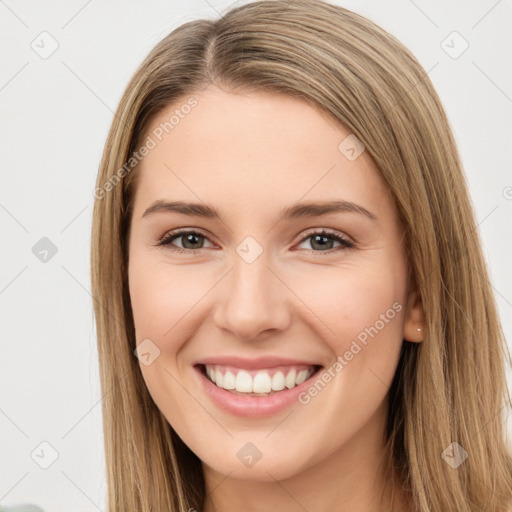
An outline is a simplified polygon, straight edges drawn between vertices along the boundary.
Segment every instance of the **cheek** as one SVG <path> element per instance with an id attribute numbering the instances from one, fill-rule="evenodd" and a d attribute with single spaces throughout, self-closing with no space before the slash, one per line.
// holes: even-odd
<path id="1" fill-rule="evenodd" d="M 182 266 L 177 265 L 173 266 L 151 260 L 142 256 L 134 255 L 129 265 L 129 285 L 130 297 L 138 343 L 142 338 L 152 338 L 163 347 L 164 340 L 172 340 L 172 329 L 179 324 L 181 336 L 186 322 L 182 321 L 191 311 L 193 315 L 193 307 L 208 291 L 208 283 L 195 272 L 188 271 Z"/>
<path id="2" fill-rule="evenodd" d="M 380 272 L 376 269 L 346 268 L 333 268 L 328 272 L 322 273 L 314 272 L 302 274 L 296 281 L 294 290 L 311 311 L 319 328 L 326 333 L 326 339 L 332 340 L 329 345 L 338 352 L 346 349 L 352 339 L 363 339 L 367 329 L 375 325 L 380 334 L 400 332 L 400 319 L 403 314 L 403 283 L 388 269 L 384 272 Z"/>
<path id="3" fill-rule="evenodd" d="M 332 392 L 356 409 L 372 397 L 375 401 L 374 406 L 382 399 L 386 389 L 392 382 L 403 341 L 402 332 L 403 317 L 405 310 L 403 302 L 405 283 L 399 265 L 385 267 L 368 265 L 364 269 L 353 266 L 334 268 L 324 275 L 317 273 L 309 275 L 305 273 L 298 282 L 297 293 L 314 314 L 312 322 L 317 333 L 323 333 L 323 341 L 330 353 L 330 360 L 328 364 L 333 378 Z"/>
<path id="4" fill-rule="evenodd" d="M 183 343 L 192 334 L 186 330 L 197 323 L 190 321 L 194 314 L 193 307 L 208 288 L 197 284 L 200 280 L 192 280 L 193 272 L 186 272 L 183 267 L 177 266 L 173 267 L 154 260 L 141 252 L 134 251 L 130 256 L 130 264 L 128 270 L 130 296 L 136 333 L 136 345 L 149 338 L 159 349 L 158 355 L 151 364 L 146 365 L 141 362 L 139 366 L 149 392 L 158 408 L 163 412 L 170 424 L 180 432 L 193 429 L 188 419 L 193 418 L 196 427 L 205 421 L 204 429 L 211 427 L 201 415 L 196 404 L 183 390 L 179 383 L 179 369 L 177 365 L 177 355 Z"/>

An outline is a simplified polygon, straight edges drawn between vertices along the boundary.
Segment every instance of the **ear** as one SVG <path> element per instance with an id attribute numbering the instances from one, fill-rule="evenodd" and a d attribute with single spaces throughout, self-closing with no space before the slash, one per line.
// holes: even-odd
<path id="1" fill-rule="evenodd" d="M 405 340 L 418 343 L 424 340 L 425 334 L 425 323 L 423 307 L 420 295 L 416 287 L 413 286 L 408 295 L 405 315 L 404 318 L 404 329 L 403 336 Z"/>

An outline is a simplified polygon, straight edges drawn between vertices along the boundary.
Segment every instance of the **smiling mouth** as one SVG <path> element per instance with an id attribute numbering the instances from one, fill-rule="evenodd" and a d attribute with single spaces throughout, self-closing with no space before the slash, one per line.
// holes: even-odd
<path id="1" fill-rule="evenodd" d="M 204 376 L 217 387 L 235 394 L 245 396 L 268 396 L 292 389 L 310 379 L 320 371 L 323 366 L 317 365 L 292 365 L 280 366 L 268 369 L 252 370 L 223 365 L 211 364 L 201 364 L 197 365 Z"/>

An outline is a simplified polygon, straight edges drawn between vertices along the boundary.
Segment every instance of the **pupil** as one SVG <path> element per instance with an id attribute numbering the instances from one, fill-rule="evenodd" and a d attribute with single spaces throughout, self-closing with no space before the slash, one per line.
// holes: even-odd
<path id="1" fill-rule="evenodd" d="M 314 240 L 313 247 L 315 243 L 319 243 L 320 247 L 321 248 L 325 248 L 325 242 L 326 240 L 329 241 L 329 237 L 327 237 L 323 235 L 316 235 L 314 236 Z M 322 239 L 323 241 L 323 242 L 321 241 Z"/>
<path id="2" fill-rule="evenodd" d="M 190 242 L 192 242 L 192 244 L 194 244 L 194 240 L 192 239 L 195 239 L 195 243 L 197 243 L 197 239 L 200 237 L 198 235 L 190 234 L 186 235 L 185 236 L 186 242 L 184 245 L 186 248 L 186 244 Z"/>

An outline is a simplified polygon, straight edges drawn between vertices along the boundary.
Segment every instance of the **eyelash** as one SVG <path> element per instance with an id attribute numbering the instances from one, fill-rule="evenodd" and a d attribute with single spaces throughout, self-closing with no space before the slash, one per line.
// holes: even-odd
<path id="1" fill-rule="evenodd" d="M 345 250 L 352 249 L 356 247 L 354 243 L 343 237 L 335 231 L 324 229 L 310 232 L 298 243 L 302 243 L 312 236 L 317 235 L 329 237 L 341 243 L 343 247 L 334 248 L 324 251 L 318 251 L 305 249 L 301 249 L 309 252 L 323 254 L 331 254 L 340 250 Z M 155 244 L 156 246 L 161 247 L 169 246 L 170 250 L 180 253 L 195 253 L 204 248 L 194 249 L 186 249 L 174 246 L 170 243 L 180 236 L 191 234 L 200 236 L 207 239 L 209 238 L 198 231 L 194 230 L 182 229 L 184 230 L 178 230 L 168 233 Z"/>

